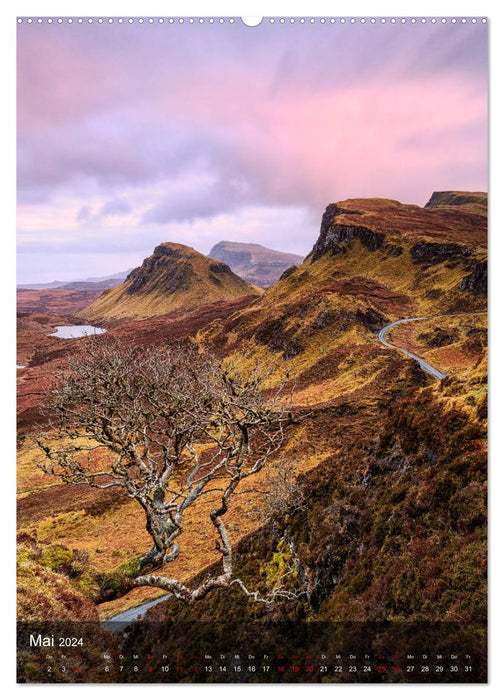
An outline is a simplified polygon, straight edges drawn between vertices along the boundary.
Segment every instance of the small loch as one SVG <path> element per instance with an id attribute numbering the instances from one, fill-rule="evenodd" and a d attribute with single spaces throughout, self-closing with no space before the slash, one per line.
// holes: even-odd
<path id="1" fill-rule="evenodd" d="M 69 339 L 70 338 L 78 338 L 91 335 L 98 335 L 107 332 L 106 329 L 87 325 L 75 325 L 73 326 L 56 326 L 56 332 L 48 334 L 50 336 Z"/>

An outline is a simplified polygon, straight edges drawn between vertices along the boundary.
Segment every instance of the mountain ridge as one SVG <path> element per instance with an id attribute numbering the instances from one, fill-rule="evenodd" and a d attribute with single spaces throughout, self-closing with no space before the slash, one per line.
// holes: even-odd
<path id="1" fill-rule="evenodd" d="M 451 191 L 434 191 L 424 208 L 455 207 L 460 207 L 478 214 L 487 215 L 487 193 L 483 192 Z"/>
<path id="2" fill-rule="evenodd" d="M 92 277 L 68 281 L 55 280 L 49 283 L 34 283 L 18 284 L 16 289 L 39 290 L 63 289 L 70 290 L 83 290 L 104 289 L 116 286 L 122 282 L 127 276 L 131 272 L 132 268 L 127 270 L 99 277 Z"/>
<path id="3" fill-rule="evenodd" d="M 303 261 L 303 256 L 271 249 L 259 244 L 228 241 L 221 241 L 212 247 L 209 257 L 224 261 L 234 272 L 247 281 L 260 287 L 267 288 L 275 284 L 286 269 Z"/>
<path id="4" fill-rule="evenodd" d="M 268 388 L 275 389 L 284 382 L 298 420 L 289 429 L 289 439 L 279 458 L 291 465 L 305 490 L 307 507 L 280 519 L 279 526 L 295 544 L 308 581 L 310 610 L 299 604 L 291 619 L 344 620 L 412 620 L 416 614 L 449 622 L 484 618 L 485 509 L 486 335 L 486 218 L 458 206 L 441 206 L 436 210 L 380 199 L 335 201 L 326 208 L 312 251 L 301 264 L 285 270 L 280 281 L 263 293 L 190 311 L 130 321 L 123 318 L 107 325 L 110 335 L 136 345 L 162 345 L 183 339 L 247 367 L 268 370 Z M 96 494 L 53 489 L 50 509 L 45 490 L 33 489 L 31 470 L 38 474 L 27 440 L 19 465 L 32 492 L 19 499 L 23 526 L 47 536 L 45 516 L 62 512 L 50 536 L 89 552 L 90 561 L 102 571 L 138 553 L 138 530 L 131 526 L 129 506 L 107 491 Z M 281 553 L 269 523 L 258 531 L 257 506 L 246 493 L 228 520 L 236 536 L 237 567 L 260 590 L 265 571 L 273 570 Z M 18 372 L 20 418 L 26 433 L 35 420 L 40 384 L 47 384 L 67 350 L 63 344 L 88 342 L 47 338 L 47 350 L 40 349 L 27 368 Z M 200 620 L 235 615 L 248 622 L 257 612 L 244 610 L 241 591 L 216 592 L 189 610 L 173 600 L 156 607 L 151 614 L 185 621 L 193 614 Z M 391 329 L 387 340 L 420 356 L 447 375 L 441 382 L 421 370 L 417 363 L 378 342 L 377 332 L 391 321 L 412 316 L 424 318 Z M 219 555 L 201 545 L 195 556 L 161 573 L 205 577 L 204 567 Z M 101 616 L 147 600 L 153 591 L 140 589 L 128 598 L 101 605 Z M 128 297 L 135 301 L 155 280 L 138 272 L 127 282 L 138 287 Z M 103 552 L 88 542 L 88 522 L 104 541 Z M 204 529 L 197 518 L 185 534 L 194 542 Z M 85 524 L 74 517 L 86 507 Z M 25 319 L 35 325 L 36 315 Z M 126 524 L 117 530 L 118 519 Z"/>

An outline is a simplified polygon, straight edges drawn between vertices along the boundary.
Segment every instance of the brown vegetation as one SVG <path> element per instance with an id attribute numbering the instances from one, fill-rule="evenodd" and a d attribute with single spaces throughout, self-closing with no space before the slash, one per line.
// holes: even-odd
<path id="1" fill-rule="evenodd" d="M 111 334 L 126 343 L 162 346 L 187 336 L 203 352 L 210 351 L 227 360 L 240 359 L 245 368 L 269 369 L 268 390 L 273 392 L 286 374 L 296 409 L 310 414 L 290 433 L 281 457 L 294 467 L 308 506 L 279 518 L 273 534 L 260 497 L 239 496 L 226 518 L 237 542 L 236 573 L 257 588 L 280 571 L 292 540 L 307 577 L 309 596 L 302 601 L 284 603 L 274 612 L 244 602 L 241 591 L 212 592 L 189 613 L 174 601 L 150 612 L 151 619 L 210 620 L 220 614 L 270 620 L 279 615 L 292 620 L 392 620 L 437 619 L 447 621 L 481 620 L 485 618 L 486 510 L 486 328 L 485 311 L 486 218 L 468 204 L 445 204 L 426 209 L 387 200 L 352 200 L 334 205 L 340 212 L 326 217 L 319 248 L 320 256 L 290 270 L 262 296 L 217 303 L 140 321 L 119 320 L 111 324 Z M 61 486 L 38 473 L 26 438 L 22 443 L 19 466 L 22 482 L 19 507 L 21 528 L 41 541 L 88 551 L 90 563 L 102 572 L 122 565 L 149 547 L 139 506 L 118 498 L 94 499 L 90 487 Z M 87 346 L 85 340 L 42 342 L 32 366 L 18 373 L 22 430 L 28 436 L 36 419 L 42 381 L 50 382 L 68 349 Z M 173 563 L 173 576 L 188 585 L 200 585 L 220 558 L 202 513 L 196 509 L 180 540 L 184 553 Z M 389 321 L 415 315 L 429 318 L 392 329 L 389 340 L 420 355 L 449 375 L 440 384 L 410 360 L 378 344 L 375 333 Z M 104 616 L 154 596 L 156 591 L 147 587 L 100 606 Z M 381 235 L 376 237 L 352 236 L 352 225 Z M 336 237 L 327 243 L 327 233 L 334 224 Z M 263 484 L 259 477 L 252 486 L 261 491 Z"/>
<path id="2" fill-rule="evenodd" d="M 61 289 L 43 290 L 27 290 L 21 288 L 17 290 L 17 307 L 18 313 L 22 312 L 31 313 L 72 315 L 80 311 L 88 306 L 100 296 L 102 290 L 65 290 Z"/>

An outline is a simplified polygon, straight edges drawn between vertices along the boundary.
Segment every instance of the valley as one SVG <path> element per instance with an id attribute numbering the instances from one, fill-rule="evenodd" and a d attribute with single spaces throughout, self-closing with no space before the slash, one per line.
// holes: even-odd
<path id="1" fill-rule="evenodd" d="M 95 325 L 108 329 L 104 336 L 138 347 L 163 347 L 174 342 L 188 342 L 200 352 L 269 372 L 265 390 L 272 393 L 280 384 L 292 399 L 295 422 L 288 430 L 286 444 L 272 465 L 290 464 L 305 495 L 304 509 L 279 515 L 274 522 L 263 511 L 265 473 L 254 476 L 247 490 L 256 492 L 237 495 L 227 516 L 238 572 L 259 589 L 282 554 L 282 536 L 296 542 L 308 595 L 302 600 L 279 603 L 278 612 L 246 600 L 238 589 L 216 590 L 190 607 L 172 598 L 146 611 L 147 620 L 213 619 L 227 612 L 230 618 L 270 620 L 280 613 L 287 619 L 329 621 L 410 620 L 475 621 L 485 617 L 486 513 L 486 220 L 481 193 L 436 193 L 425 208 L 392 201 L 355 199 L 329 204 L 323 216 L 319 234 L 307 259 L 284 270 L 279 280 L 265 291 L 241 279 L 226 266 L 181 245 L 164 243 L 120 284 L 104 293 L 62 289 L 18 291 L 18 363 L 27 367 L 18 371 L 18 526 L 25 549 L 34 548 L 24 573 L 46 566 L 48 576 L 62 576 L 62 585 L 97 602 L 100 574 L 118 570 L 149 547 L 142 509 L 118 489 L 97 490 L 85 485 L 71 486 L 37 469 L 37 450 L 31 439 L 37 425 L 45 425 L 40 401 L 69 354 L 84 353 L 91 338 L 59 338 L 49 335 L 62 325 Z M 180 556 L 158 570 L 185 582 L 200 581 L 215 570 L 221 558 L 205 509 L 197 506 L 180 534 Z M 162 590 L 144 586 L 94 607 L 103 619 L 166 594 Z M 36 614 L 27 592 L 21 591 L 21 616 Z M 395 348 L 404 349 L 439 372 L 434 376 Z M 97 469 L 110 458 L 105 449 L 92 453 Z M 81 562 L 78 574 L 69 574 L 71 557 Z"/>

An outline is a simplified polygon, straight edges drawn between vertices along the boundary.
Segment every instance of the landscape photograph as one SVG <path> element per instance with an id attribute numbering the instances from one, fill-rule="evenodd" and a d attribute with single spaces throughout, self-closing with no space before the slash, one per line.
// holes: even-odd
<path id="1" fill-rule="evenodd" d="M 487 682 L 487 28 L 483 18 L 266 18 L 250 27 L 239 18 L 19 18 L 17 21 L 17 680 L 21 683 L 483 683 Z"/>

